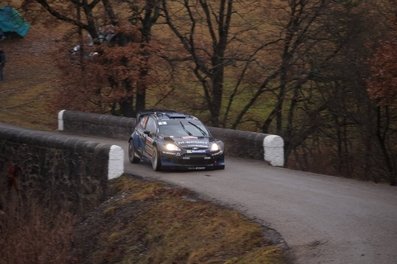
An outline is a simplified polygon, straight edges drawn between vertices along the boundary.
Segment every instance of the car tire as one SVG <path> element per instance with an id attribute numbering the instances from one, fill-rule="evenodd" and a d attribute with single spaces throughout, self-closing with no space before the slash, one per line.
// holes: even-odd
<path id="1" fill-rule="evenodd" d="M 160 171 L 161 169 L 161 161 L 160 156 L 158 150 L 156 146 L 153 146 L 153 152 L 151 161 L 153 170 L 156 171 Z"/>
<path id="2" fill-rule="evenodd" d="M 128 152 L 129 158 L 130 163 L 138 163 L 140 162 L 140 158 L 136 156 L 135 148 L 131 139 L 129 142 Z"/>

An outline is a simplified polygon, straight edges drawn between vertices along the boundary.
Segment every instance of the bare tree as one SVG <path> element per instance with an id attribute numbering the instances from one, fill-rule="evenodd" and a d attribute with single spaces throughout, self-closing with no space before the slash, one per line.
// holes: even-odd
<path id="1" fill-rule="evenodd" d="M 321 127 L 321 114 L 326 108 L 326 102 L 321 102 L 315 90 L 315 84 L 318 78 L 318 71 L 337 55 L 343 44 L 333 42 L 324 22 L 328 10 L 335 7 L 334 2 L 325 0 L 311 1 L 292 0 L 285 3 L 279 3 L 273 10 L 279 15 L 275 27 L 279 30 L 281 38 L 277 40 L 277 49 L 271 51 L 278 56 L 276 68 L 269 72 L 265 73 L 265 77 L 256 90 L 256 94 L 247 103 L 235 121 L 232 127 L 237 127 L 254 103 L 264 94 L 274 102 L 260 128 L 266 133 L 271 132 L 283 136 L 285 141 L 285 159 L 287 160 L 291 152 Z"/>
<path id="2" fill-rule="evenodd" d="M 163 1 L 163 7 L 167 23 L 176 36 L 181 42 L 184 48 L 189 54 L 194 65 L 192 69 L 196 77 L 201 83 L 209 110 L 211 114 L 211 124 L 218 127 L 221 110 L 224 85 L 224 73 L 227 60 L 225 60 L 225 53 L 228 44 L 231 22 L 234 11 L 233 6 L 234 0 L 229 0 L 211 1 L 201 0 L 194 2 L 185 0 L 183 1 L 178 1 L 181 8 L 176 11 L 169 7 L 168 1 Z M 199 35 L 198 29 L 204 26 L 210 36 L 211 44 L 210 48 L 206 49 L 199 44 L 203 37 Z M 183 17 L 187 18 L 183 26 L 177 25 L 176 17 L 180 16 L 183 8 Z"/>

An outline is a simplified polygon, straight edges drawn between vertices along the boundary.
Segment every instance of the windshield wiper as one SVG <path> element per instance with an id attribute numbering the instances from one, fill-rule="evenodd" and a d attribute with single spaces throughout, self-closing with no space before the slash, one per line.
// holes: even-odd
<path id="1" fill-rule="evenodd" d="M 192 133 L 188 130 L 186 128 L 182 122 L 181 120 L 180 123 L 184 131 L 190 136 L 192 136 Z"/>
<path id="2" fill-rule="evenodd" d="M 204 136 L 208 136 L 208 133 L 200 127 L 192 122 L 189 121 L 188 123 L 192 125 L 200 131 L 203 135 Z"/>

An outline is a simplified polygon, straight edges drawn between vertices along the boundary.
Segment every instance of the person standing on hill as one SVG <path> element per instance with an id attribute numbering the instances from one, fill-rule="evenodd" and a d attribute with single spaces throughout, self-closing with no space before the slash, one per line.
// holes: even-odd
<path id="1" fill-rule="evenodd" d="M 4 77 L 3 79 L 3 70 L 5 65 L 6 59 L 5 52 L 2 50 L 0 50 L 0 81 L 3 81 Z"/>

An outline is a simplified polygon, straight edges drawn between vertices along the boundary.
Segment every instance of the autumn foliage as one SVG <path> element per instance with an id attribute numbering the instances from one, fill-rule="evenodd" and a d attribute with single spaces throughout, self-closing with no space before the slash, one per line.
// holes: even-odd
<path id="1" fill-rule="evenodd" d="M 378 48 L 370 62 L 370 66 L 371 74 L 370 78 L 368 82 L 368 93 L 371 99 L 372 99 L 380 105 L 384 106 L 393 104 L 397 98 L 397 41 L 383 41 Z"/>
<path id="2" fill-rule="evenodd" d="M 118 103 L 128 100 L 133 97 L 139 76 L 139 71 L 142 64 L 142 60 L 140 55 L 141 49 L 139 41 L 140 37 L 137 28 L 130 26 L 121 28 L 113 28 L 114 34 L 113 41 L 94 45 L 90 45 L 86 43 L 80 43 L 80 49 L 76 52 L 59 52 L 60 56 L 58 59 L 58 64 L 62 70 L 64 87 L 61 91 L 61 95 L 58 98 L 57 105 L 64 108 L 98 112 L 108 112 L 110 108 L 117 109 Z M 128 39 L 128 43 L 121 45 L 117 42 L 118 38 Z M 61 48 L 64 51 L 66 47 Z"/>

